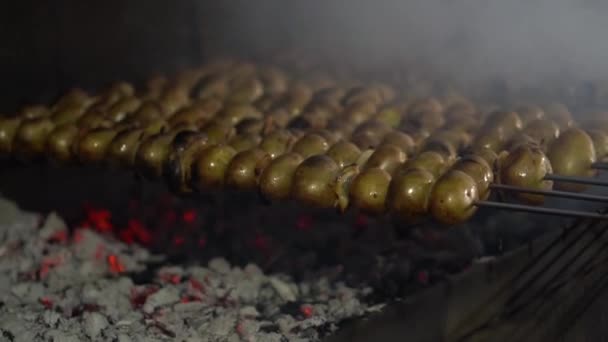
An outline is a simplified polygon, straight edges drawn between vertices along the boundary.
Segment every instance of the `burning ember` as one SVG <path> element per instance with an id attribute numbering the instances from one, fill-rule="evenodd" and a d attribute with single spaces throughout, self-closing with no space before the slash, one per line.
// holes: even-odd
<path id="1" fill-rule="evenodd" d="M 6 280 L 0 283 L 0 327 L 4 337 L 12 341 L 34 341 L 51 339 L 58 341 L 97 340 L 151 340 L 211 338 L 217 340 L 278 341 L 299 339 L 317 340 L 334 330 L 341 320 L 379 310 L 382 305 L 370 306 L 366 301 L 372 289 L 349 287 L 325 273 L 313 274 L 299 283 L 284 274 L 266 274 L 254 263 L 238 268 L 219 258 L 211 259 L 207 265 L 171 266 L 167 263 L 159 269 L 153 266 L 164 259 L 151 254 L 139 244 L 153 243 L 157 233 L 137 218 L 128 219 L 124 229 L 118 229 L 119 223 L 108 210 L 90 207 L 86 211 L 86 225 L 82 224 L 70 233 L 65 223 L 53 213 L 40 220 L 40 215 L 21 211 L 10 203 L 0 199 L 0 217 L 4 218 L 0 226 L 0 278 Z M 268 253 L 272 244 L 268 237 L 258 232 L 252 242 L 252 247 Z M 182 214 L 182 225 L 192 223 L 199 219 L 196 212 L 187 211 Z M 309 218 L 298 220 L 297 230 L 311 226 L 313 221 Z M 171 240 L 173 245 L 183 246 L 189 241 L 179 235 Z M 147 272 L 155 275 L 136 284 L 137 275 Z M 208 243 L 202 239 L 194 242 L 203 245 Z"/>

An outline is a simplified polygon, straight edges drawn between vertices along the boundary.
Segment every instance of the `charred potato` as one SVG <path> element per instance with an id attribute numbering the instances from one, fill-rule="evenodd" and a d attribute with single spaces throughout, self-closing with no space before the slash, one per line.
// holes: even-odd
<path id="1" fill-rule="evenodd" d="M 211 143 L 207 135 L 191 131 L 182 131 L 175 135 L 170 146 L 170 152 L 163 166 L 164 169 L 163 174 L 170 188 L 177 193 L 189 193 L 193 191 L 192 185 L 193 177 L 192 173 L 194 164 L 205 149 L 209 147 Z"/>

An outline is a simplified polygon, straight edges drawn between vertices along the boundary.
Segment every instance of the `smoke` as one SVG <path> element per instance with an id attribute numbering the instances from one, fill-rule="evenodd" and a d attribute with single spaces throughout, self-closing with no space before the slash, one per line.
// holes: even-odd
<path id="1" fill-rule="evenodd" d="M 416 1 L 382 0 L 270 1 L 245 1 L 234 0 L 226 2 L 229 15 L 223 24 L 220 35 L 236 47 L 250 51 L 263 52 L 287 46 L 298 46 L 313 54 L 340 54 L 340 59 L 352 63 L 361 63 L 372 66 L 400 61 L 411 64 L 420 63 L 463 80 L 476 80 L 501 77 L 513 82 L 535 82 L 548 79 L 573 80 L 606 78 L 608 74 L 608 21 L 606 17 L 608 6 L 601 0 L 423 0 Z"/>

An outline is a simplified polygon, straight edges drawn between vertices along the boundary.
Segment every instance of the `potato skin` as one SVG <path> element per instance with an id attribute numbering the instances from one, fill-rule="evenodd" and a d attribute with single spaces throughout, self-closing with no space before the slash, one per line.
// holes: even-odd
<path id="1" fill-rule="evenodd" d="M 503 184 L 533 189 L 547 190 L 551 190 L 553 186 L 553 182 L 548 180 L 544 180 L 545 175 L 552 173 L 552 168 L 549 160 L 539 147 L 527 145 L 522 145 L 500 159 L 498 163 L 499 164 L 498 181 Z M 523 193 L 510 193 L 509 195 L 514 197 L 520 201 L 528 204 L 537 205 L 544 203 L 544 196 L 540 195 Z"/>
<path id="2" fill-rule="evenodd" d="M 333 159 L 338 165 L 342 169 L 349 165 L 353 165 L 361 154 L 361 150 L 355 145 L 347 141 L 341 141 L 336 143 L 327 151 L 326 155 Z"/>
<path id="3" fill-rule="evenodd" d="M 445 118 L 443 114 L 444 109 L 441 103 L 435 98 L 419 99 L 408 107 L 405 120 L 416 127 L 426 129 L 430 131 L 433 131 L 445 124 Z"/>
<path id="4" fill-rule="evenodd" d="M 26 161 L 42 156 L 46 149 L 46 143 L 49 133 L 51 133 L 55 126 L 53 122 L 48 117 L 38 117 L 40 118 L 31 119 L 23 121 L 17 130 L 14 138 L 12 148 L 16 154 L 17 157 Z"/>
<path id="5" fill-rule="evenodd" d="M 483 200 L 487 199 L 490 195 L 490 185 L 494 180 L 494 174 L 493 170 L 484 159 L 476 155 L 469 155 L 462 158 L 453 165 L 453 169 L 461 171 L 469 175 L 476 181 L 480 199 Z"/>
<path id="6" fill-rule="evenodd" d="M 523 125 L 526 125 L 532 121 L 537 120 L 543 119 L 545 115 L 544 111 L 541 107 L 534 105 L 521 105 L 515 109 L 522 121 Z"/>
<path id="7" fill-rule="evenodd" d="M 596 154 L 592 139 L 585 131 L 577 128 L 570 128 L 561 134 L 559 138 L 552 143 L 548 151 L 547 155 L 551 163 L 554 173 L 560 175 L 588 177 L 594 177 L 597 171 L 590 167 L 596 160 Z M 579 184 L 560 182 L 555 182 L 554 187 L 559 190 L 570 191 L 584 191 L 586 186 Z"/>
<path id="8" fill-rule="evenodd" d="M 273 160 L 290 149 L 296 139 L 294 135 L 290 132 L 286 130 L 276 130 L 269 134 L 263 138 L 260 144 L 260 148 L 268 153 Z"/>
<path id="9" fill-rule="evenodd" d="M 104 161 L 110 144 L 119 132 L 117 129 L 109 128 L 100 128 L 88 132 L 77 141 L 77 156 L 80 161 L 86 163 L 95 163 Z"/>
<path id="10" fill-rule="evenodd" d="M 378 168 L 383 170 L 390 174 L 393 174 L 397 168 L 405 162 L 407 158 L 405 153 L 399 148 L 393 145 L 382 145 L 377 148 L 367 161 L 364 167 L 364 171 L 365 170 L 373 168 Z"/>
<path id="11" fill-rule="evenodd" d="M 411 156 L 415 153 L 416 149 L 416 145 L 413 138 L 407 134 L 402 132 L 396 131 L 392 131 L 384 135 L 383 139 L 381 140 L 380 145 L 385 145 L 389 144 L 394 145 L 400 148 L 407 156 Z"/>
<path id="12" fill-rule="evenodd" d="M 19 126 L 21 123 L 22 119 L 18 117 L 13 118 L 0 118 L 0 154 L 8 154 L 12 152 L 13 147 L 14 139 L 17 133 Z"/>
<path id="13" fill-rule="evenodd" d="M 192 186 L 194 165 L 203 151 L 212 144 L 206 135 L 192 131 L 183 131 L 176 134 L 171 144 L 169 154 L 166 161 L 163 165 L 163 175 L 168 185 L 174 192 L 181 193 L 189 193 L 194 190 Z"/>
<path id="14" fill-rule="evenodd" d="M 178 132 L 174 131 L 156 134 L 145 139 L 140 145 L 137 151 L 135 159 L 135 165 L 137 170 L 146 177 L 150 179 L 155 179 L 162 176 L 165 163 L 169 156 L 171 143 Z"/>
<path id="15" fill-rule="evenodd" d="M 453 225 L 463 223 L 473 216 L 477 209 L 475 202 L 480 198 L 475 180 L 467 174 L 458 170 L 450 170 L 438 179 L 431 193 L 429 206 L 431 214 L 436 221 L 446 225 Z"/>
<path id="16" fill-rule="evenodd" d="M 296 169 L 301 164 L 304 159 L 300 154 L 289 152 L 274 159 L 263 171 L 260 177 L 259 186 L 262 196 L 268 200 L 285 200 L 289 198 L 291 190 L 292 183 Z"/>
<path id="17" fill-rule="evenodd" d="M 337 206 L 336 182 L 340 169 L 338 165 L 329 157 L 325 155 L 317 155 L 308 158 L 298 166 L 295 172 L 292 185 L 291 192 L 292 197 L 300 203 L 309 206 L 319 208 L 333 208 Z"/>
<path id="18" fill-rule="evenodd" d="M 544 110 L 546 114 L 546 117 L 556 122 L 556 124 L 560 127 L 561 131 L 567 129 L 573 126 L 574 121 L 571 113 L 569 109 L 564 105 L 560 103 L 553 103 L 545 106 Z"/>
<path id="19" fill-rule="evenodd" d="M 67 163 L 73 161 L 74 157 L 73 150 L 73 144 L 79 133 L 78 128 L 73 124 L 65 124 L 55 128 L 49 135 L 47 142 L 47 152 L 50 158 L 55 161 L 61 163 Z"/>
<path id="20" fill-rule="evenodd" d="M 227 168 L 236 152 L 233 148 L 228 145 L 223 145 L 221 144 L 208 147 L 202 151 L 193 165 L 192 164 L 193 170 L 192 169 L 193 176 L 192 183 L 193 187 L 199 191 L 204 191 L 213 190 L 221 188 L 224 184 L 225 177 Z"/>
<path id="21" fill-rule="evenodd" d="M 417 156 L 413 159 L 409 160 L 404 166 L 404 170 L 419 168 L 425 170 L 429 172 L 435 177 L 439 177 L 448 166 L 448 163 L 442 155 L 435 151 L 424 151 Z"/>
<path id="22" fill-rule="evenodd" d="M 592 129 L 587 131 L 593 142 L 596 153 L 597 160 L 601 160 L 605 158 L 608 154 L 608 133 L 605 132 L 598 129 Z"/>
<path id="23" fill-rule="evenodd" d="M 382 135 L 374 132 L 365 130 L 352 135 L 350 141 L 356 145 L 356 146 L 362 150 L 370 149 L 374 149 L 379 146 L 382 140 Z"/>
<path id="24" fill-rule="evenodd" d="M 408 223 L 415 222 L 424 217 L 428 214 L 428 207 L 430 194 L 434 183 L 436 179 L 431 172 L 419 168 L 415 168 L 396 175 L 391 181 L 387 198 L 387 205 L 389 212 Z"/>
<path id="25" fill-rule="evenodd" d="M 226 171 L 226 177 L 225 182 L 226 186 L 240 190 L 252 190 L 256 188 L 260 175 L 271 160 L 269 155 L 263 150 L 259 148 L 254 148 L 237 153 L 231 161 Z"/>
<path id="26" fill-rule="evenodd" d="M 486 161 L 489 166 L 493 169 L 496 161 L 498 157 L 497 153 L 490 149 L 482 147 L 477 147 L 479 148 L 473 148 L 469 149 L 467 154 L 470 155 L 475 155 L 480 157 Z"/>
<path id="27" fill-rule="evenodd" d="M 305 158 L 326 152 L 329 148 L 329 145 L 326 139 L 321 136 L 322 135 L 311 133 L 313 134 L 308 134 L 299 139 L 293 146 L 292 151 L 301 155 Z"/>
<path id="28" fill-rule="evenodd" d="M 547 119 L 540 119 L 530 122 L 522 131 L 522 133 L 536 140 L 536 141 L 545 151 L 553 141 L 559 137 L 560 131 L 559 125 L 555 122 L 551 120 Z"/>
<path id="29" fill-rule="evenodd" d="M 511 111 L 495 111 L 488 116 L 479 131 L 473 142 L 473 146 L 478 148 L 483 147 L 490 149 L 497 153 L 501 151 L 505 145 L 514 134 L 522 129 L 523 124 L 518 114 Z"/>
<path id="30" fill-rule="evenodd" d="M 352 205 L 363 212 L 376 215 L 380 215 L 384 213 L 386 209 L 386 200 L 391 180 L 391 175 L 386 171 L 380 168 L 371 168 L 364 170 L 355 177 L 350 186 L 350 201 Z"/>

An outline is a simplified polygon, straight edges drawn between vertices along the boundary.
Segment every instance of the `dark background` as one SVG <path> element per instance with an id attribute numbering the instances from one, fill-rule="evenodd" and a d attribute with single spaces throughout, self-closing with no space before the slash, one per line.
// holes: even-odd
<path id="1" fill-rule="evenodd" d="M 204 48 L 202 44 L 204 24 L 213 25 L 209 20 L 197 20 L 202 12 L 213 8 L 212 4 L 204 5 L 194 1 L 164 1 L 160 0 L 136 1 L 107 0 L 103 1 L 82 1 L 74 0 L 40 1 L 4 1 L 0 6 L 0 113 L 13 111 L 25 102 L 46 101 L 68 88 L 75 86 L 98 87 L 117 79 L 137 81 L 156 72 L 170 72 L 182 66 L 195 64 L 203 58 Z"/>
<path id="2" fill-rule="evenodd" d="M 104 86 L 115 80 L 126 80 L 137 83 L 157 73 L 171 73 L 180 68 L 201 64 L 206 57 L 226 53 L 257 53 L 276 48 L 283 48 L 288 37 L 286 28 L 301 26 L 311 20 L 316 1 L 305 5 L 294 4 L 283 6 L 279 0 L 253 6 L 246 0 L 209 1 L 203 0 L 166 0 L 130 1 L 113 0 L 95 1 L 64 0 L 48 1 L 24 0 L 16 2 L 7 1 L 0 4 L 0 114 L 7 114 L 15 111 L 26 103 L 50 101 L 69 88 L 76 86 L 92 89 Z"/>

